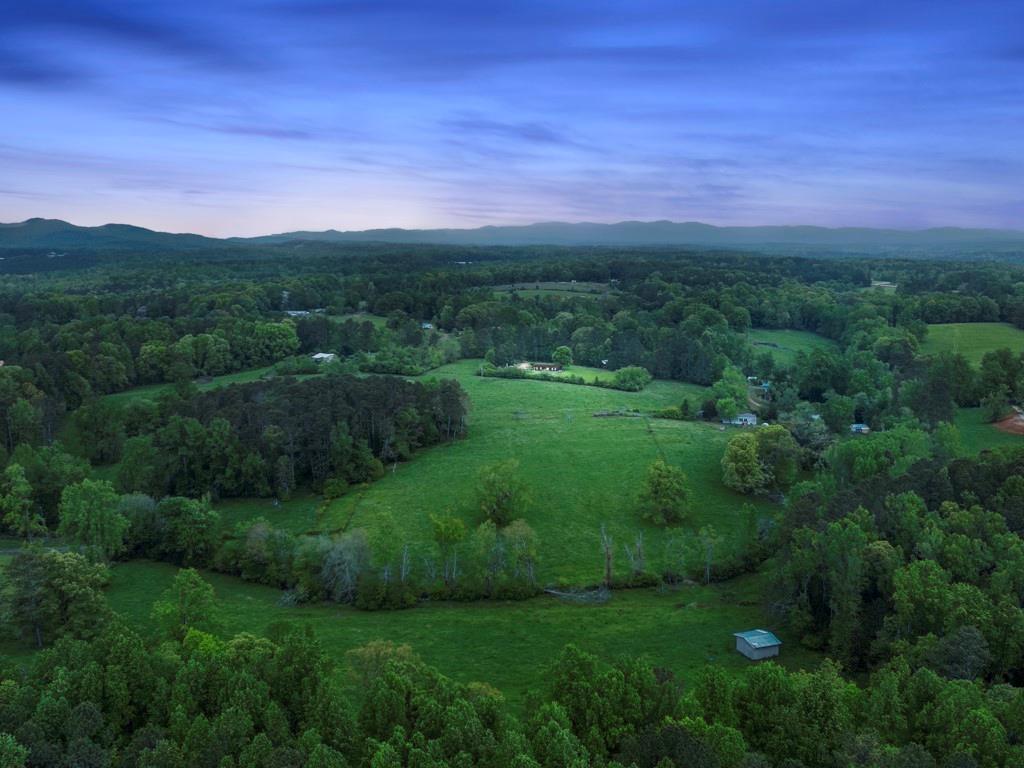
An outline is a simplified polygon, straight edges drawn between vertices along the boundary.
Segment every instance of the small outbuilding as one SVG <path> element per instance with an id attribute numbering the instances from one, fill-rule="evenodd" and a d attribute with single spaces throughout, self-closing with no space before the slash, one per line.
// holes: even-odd
<path id="1" fill-rule="evenodd" d="M 782 642 L 771 632 L 760 628 L 746 631 L 734 633 L 736 640 L 736 650 L 747 658 L 753 660 L 759 660 L 778 656 Z"/>
<path id="2" fill-rule="evenodd" d="M 860 423 L 855 423 L 850 425 L 850 432 L 853 434 L 869 434 L 871 431 L 870 427 L 866 424 Z"/>
<path id="3" fill-rule="evenodd" d="M 312 360 L 318 363 L 333 362 L 337 358 L 336 354 L 332 353 L 322 352 L 318 352 L 310 356 Z"/>
<path id="4" fill-rule="evenodd" d="M 540 362 L 533 362 L 531 368 L 536 371 L 548 371 L 557 372 L 562 370 L 562 365 L 556 363 Z"/>

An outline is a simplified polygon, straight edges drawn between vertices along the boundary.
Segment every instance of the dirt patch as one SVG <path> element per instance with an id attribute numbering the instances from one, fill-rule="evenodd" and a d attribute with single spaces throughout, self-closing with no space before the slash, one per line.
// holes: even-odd
<path id="1" fill-rule="evenodd" d="M 1010 416 L 994 424 L 995 427 L 1001 431 L 1011 434 L 1024 435 L 1024 414 L 1020 413 L 1015 413 Z"/>

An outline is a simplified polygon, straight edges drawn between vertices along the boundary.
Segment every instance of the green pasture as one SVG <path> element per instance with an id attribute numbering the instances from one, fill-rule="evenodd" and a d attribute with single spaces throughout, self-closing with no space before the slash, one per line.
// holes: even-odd
<path id="1" fill-rule="evenodd" d="M 504 693 L 516 709 L 522 710 L 527 692 L 543 684 L 546 669 L 566 643 L 574 643 L 609 660 L 621 655 L 640 655 L 687 678 L 708 662 L 736 671 L 751 664 L 734 651 L 734 632 L 765 625 L 767 621 L 761 599 L 765 586 L 762 575 L 745 577 L 720 585 L 683 587 L 662 592 L 653 589 L 618 591 L 604 605 L 578 605 L 547 596 L 521 602 L 434 603 L 399 612 L 364 612 L 336 605 L 280 606 L 280 591 L 214 573 L 205 573 L 215 589 L 225 634 L 247 631 L 263 635 L 272 624 L 283 621 L 311 624 L 329 654 L 343 665 L 345 651 L 379 638 L 410 645 L 425 661 L 460 682 L 487 681 Z M 142 632 L 149 632 L 151 607 L 173 578 L 175 567 L 161 563 L 138 561 L 115 566 L 108 596 L 113 607 Z M 815 666 L 819 657 L 802 648 L 784 629 L 778 632 L 785 644 L 780 661 L 793 668 Z"/>
<path id="2" fill-rule="evenodd" d="M 1010 434 L 997 429 L 993 424 L 983 420 L 981 408 L 958 408 L 953 422 L 959 431 L 962 446 L 966 453 L 973 455 L 977 454 L 984 450 L 1007 446 L 1019 446 L 1024 445 L 1024 436 Z"/>
<path id="3" fill-rule="evenodd" d="M 520 476 L 530 490 L 531 504 L 525 517 L 538 534 L 541 560 L 539 575 L 543 582 L 594 583 L 601 573 L 600 530 L 603 523 L 616 542 L 617 561 L 624 561 L 621 548 L 643 531 L 650 564 L 659 564 L 669 537 L 691 535 L 694 528 L 711 523 L 725 538 L 736 532 L 742 521 L 742 506 L 750 500 L 723 487 L 719 462 L 730 433 L 710 424 L 653 419 L 637 416 L 594 417 L 597 412 L 650 411 L 678 404 L 686 397 L 698 404 L 704 391 L 700 387 L 676 382 L 656 381 L 639 393 L 531 380 L 507 380 L 474 376 L 480 361 L 463 361 L 437 369 L 431 376 L 457 378 L 469 394 L 471 405 L 469 435 L 464 440 L 419 452 L 411 462 L 388 467 L 385 477 L 330 504 L 314 530 L 329 532 L 362 527 L 380 544 L 393 545 L 396 537 L 419 548 L 431 542 L 430 514 L 449 512 L 463 518 L 470 528 L 482 518 L 476 508 L 477 475 L 484 465 L 511 458 L 518 460 Z M 636 501 L 649 465 L 661 455 L 687 472 L 692 493 L 692 525 L 670 530 L 648 526 L 639 519 Z M 773 507 L 758 501 L 760 509 L 767 515 Z"/>
<path id="4" fill-rule="evenodd" d="M 237 383 L 245 383 L 258 380 L 272 372 L 274 366 L 266 366 L 213 377 L 206 381 L 197 381 L 196 385 L 199 390 L 206 390 L 226 386 Z M 124 404 L 133 400 L 142 399 L 155 399 L 161 392 L 171 390 L 174 385 L 167 383 L 162 383 L 136 387 L 105 396 L 109 402 L 117 404 Z"/>
<path id="5" fill-rule="evenodd" d="M 978 365 L 986 352 L 1002 348 L 1010 348 L 1015 354 L 1024 351 L 1024 331 L 1006 323 L 964 323 L 932 324 L 928 325 L 928 333 L 919 351 L 923 356 L 947 352 L 961 353 L 971 364 Z"/>
<path id="6" fill-rule="evenodd" d="M 747 339 L 757 352 L 769 351 L 778 365 L 789 366 L 794 362 L 798 353 L 802 351 L 808 353 L 816 349 L 832 350 L 837 348 L 835 342 L 820 335 L 807 331 L 760 329 L 750 329 L 747 333 Z"/>

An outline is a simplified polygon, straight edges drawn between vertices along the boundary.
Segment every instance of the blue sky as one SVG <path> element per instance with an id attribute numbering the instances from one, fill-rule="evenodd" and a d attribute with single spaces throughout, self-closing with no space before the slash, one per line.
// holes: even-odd
<path id="1" fill-rule="evenodd" d="M 119 220 L 165 230 L 244 235 L 295 229 L 465 226 L 555 220 L 673 219 L 725 224 L 809 223 L 827 225 L 1024 227 L 1024 1 L 961 2 L 729 2 L 404 0 L 397 2 L 234 1 L 0 1 L 0 222 L 45 215 L 90 225 Z"/>

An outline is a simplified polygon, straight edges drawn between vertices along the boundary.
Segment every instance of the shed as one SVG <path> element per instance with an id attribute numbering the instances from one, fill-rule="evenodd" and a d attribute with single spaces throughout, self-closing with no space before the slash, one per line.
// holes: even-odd
<path id="1" fill-rule="evenodd" d="M 867 424 L 859 423 L 855 423 L 850 425 L 850 432 L 854 434 L 869 434 L 871 430 Z"/>
<path id="2" fill-rule="evenodd" d="M 333 362 L 337 357 L 335 353 L 318 352 L 311 355 L 312 360 L 318 363 Z"/>
<path id="3" fill-rule="evenodd" d="M 760 628 L 746 631 L 734 633 L 736 640 L 736 650 L 750 660 L 759 660 L 778 656 L 782 642 L 771 632 Z"/>

